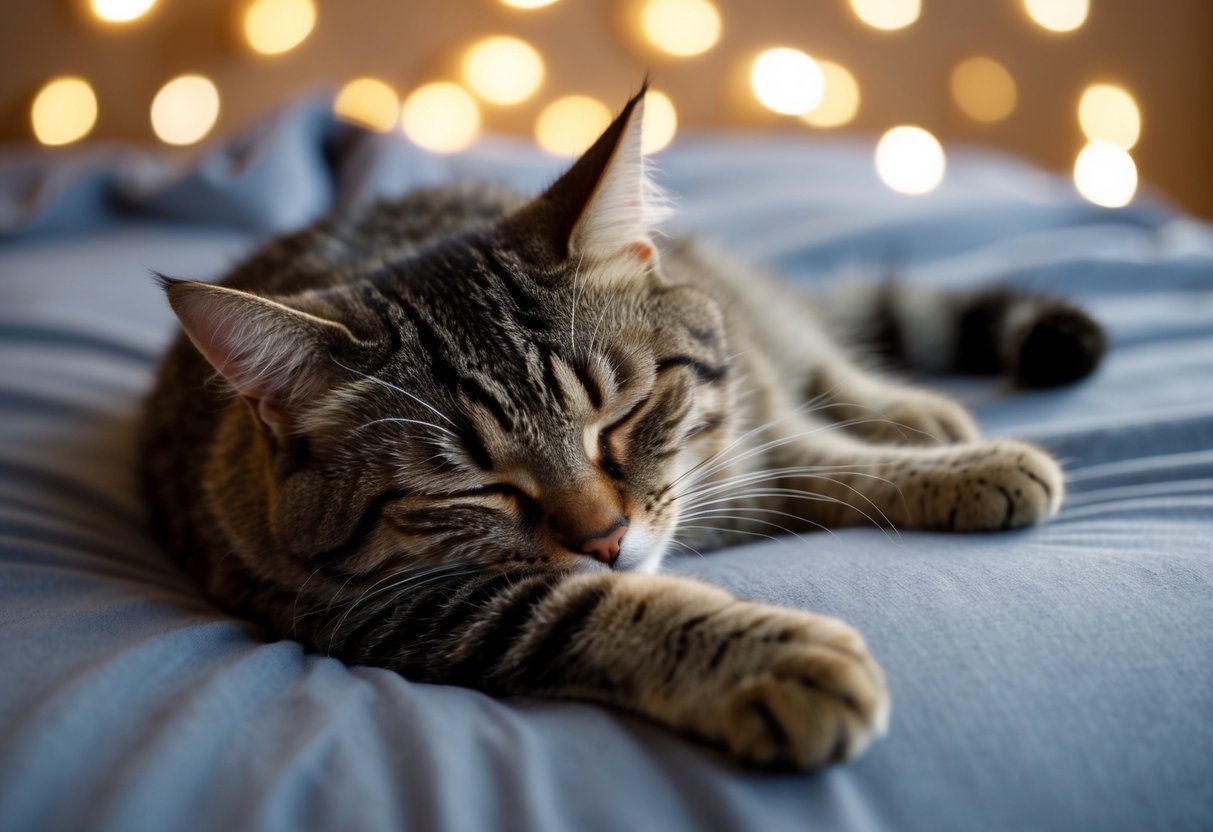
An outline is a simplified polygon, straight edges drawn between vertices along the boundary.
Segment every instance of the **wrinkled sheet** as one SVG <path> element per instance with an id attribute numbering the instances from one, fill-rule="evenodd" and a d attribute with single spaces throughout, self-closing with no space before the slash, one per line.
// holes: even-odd
<path id="1" fill-rule="evenodd" d="M 1213 241 L 1213 232 L 1146 194 L 1127 210 L 1106 211 L 1081 202 L 1066 181 L 977 148 L 952 151 L 944 187 L 921 199 L 892 195 L 874 178 L 870 140 L 728 134 L 692 136 L 661 155 L 662 183 L 680 196 L 676 227 L 702 231 L 810 286 L 849 269 L 897 270 L 902 279 L 954 287 L 1006 279 L 1076 297 L 1110 328 L 1113 347 L 1099 375 L 1071 389 L 1018 395 L 991 381 L 939 381 L 973 406 L 988 433 L 1023 435 L 1056 451 L 1068 468 L 1071 498 L 1054 523 L 1018 533 L 958 536 L 855 530 L 776 539 L 670 563 L 669 569 L 705 577 L 745 596 L 838 615 L 861 627 L 888 672 L 895 701 L 891 735 L 855 765 L 816 776 L 756 773 L 633 717 L 577 703 L 493 699 L 470 690 L 414 684 L 381 669 L 353 668 L 264 637 L 203 599 L 145 535 L 133 477 L 135 416 L 173 322 L 148 270 L 189 278 L 214 278 L 258 241 L 351 201 L 474 175 L 540 188 L 562 165 L 516 141 L 488 140 L 461 157 L 432 157 L 393 137 L 368 136 L 332 123 L 320 105 L 302 102 L 183 166 L 124 146 L 46 154 L 11 148 L 0 152 L 0 829 L 144 830 L 481 829 L 1163 830 L 1213 828 Z"/>

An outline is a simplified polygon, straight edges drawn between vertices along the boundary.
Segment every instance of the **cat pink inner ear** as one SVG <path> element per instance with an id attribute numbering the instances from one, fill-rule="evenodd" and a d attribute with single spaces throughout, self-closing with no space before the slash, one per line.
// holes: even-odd
<path id="1" fill-rule="evenodd" d="M 290 433 L 299 407 L 316 393 L 331 372 L 324 362 L 333 337 L 352 339 L 345 327 L 252 294 L 208 284 L 183 281 L 168 285 L 169 301 L 188 337 L 207 361 L 238 393 L 254 401 L 260 418 L 277 433 Z"/>
<path id="2" fill-rule="evenodd" d="M 631 256 L 642 261 L 650 260 L 656 252 L 649 238 L 649 230 L 669 212 L 666 202 L 659 188 L 652 182 L 642 150 L 642 133 L 644 104 L 643 91 L 623 118 L 627 118 L 617 142 L 572 232 L 570 246 L 574 254 L 590 257 Z"/>

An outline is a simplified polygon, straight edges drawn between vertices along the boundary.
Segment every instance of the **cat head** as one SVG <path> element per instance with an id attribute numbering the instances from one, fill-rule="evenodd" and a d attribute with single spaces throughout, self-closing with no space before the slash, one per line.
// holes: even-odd
<path id="1" fill-rule="evenodd" d="M 325 288 L 270 296 L 199 283 L 173 282 L 167 287 L 171 303 L 192 342 L 228 385 L 249 404 L 229 419 L 228 432 L 245 436 L 207 489 L 236 518 L 227 525 L 237 547 L 258 552 L 280 547 L 339 572 L 367 574 L 404 565 L 478 568 L 655 569 L 676 528 L 682 477 L 728 441 L 731 385 L 722 315 L 709 296 L 666 279 L 651 227 L 660 210 L 640 149 L 643 90 L 581 158 L 542 195 L 494 218 L 428 242 L 405 258 L 331 281 Z"/>

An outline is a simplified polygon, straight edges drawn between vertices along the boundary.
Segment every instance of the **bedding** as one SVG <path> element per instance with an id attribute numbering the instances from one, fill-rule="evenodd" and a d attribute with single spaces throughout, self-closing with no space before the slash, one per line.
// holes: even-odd
<path id="1" fill-rule="evenodd" d="M 0 151 L 0 829 L 144 830 L 467 829 L 1193 830 L 1213 828 L 1213 302 L 1213 230 L 1149 194 L 1114 212 L 1081 202 L 1066 181 L 978 147 L 952 150 L 944 186 L 923 198 L 893 195 L 874 177 L 871 140 L 725 133 L 689 137 L 659 157 L 662 183 L 678 195 L 676 226 L 707 234 L 811 287 L 856 270 L 929 285 L 964 286 L 1008 280 L 1074 297 L 1108 327 L 1113 345 L 1102 369 L 1085 384 L 1025 394 L 986 380 L 930 380 L 970 403 L 988 434 L 1024 436 L 1056 452 L 1068 468 L 1070 497 L 1058 518 L 1042 527 L 1006 534 L 954 536 L 861 529 L 768 540 L 667 564 L 755 599 L 838 615 L 862 630 L 889 676 L 895 704 L 890 736 L 854 765 L 812 776 L 755 772 L 633 717 L 584 704 L 494 698 L 465 689 L 415 684 L 380 669 L 345 666 L 287 641 L 273 642 L 204 599 L 147 537 L 133 476 L 136 417 L 158 355 L 173 334 L 172 317 L 149 272 L 213 279 L 256 243 L 350 202 L 473 176 L 538 190 L 562 165 L 518 140 L 488 139 L 461 156 L 433 157 L 392 136 L 369 135 L 333 122 L 322 103 L 303 101 L 183 166 L 126 146 L 59 152 Z"/>

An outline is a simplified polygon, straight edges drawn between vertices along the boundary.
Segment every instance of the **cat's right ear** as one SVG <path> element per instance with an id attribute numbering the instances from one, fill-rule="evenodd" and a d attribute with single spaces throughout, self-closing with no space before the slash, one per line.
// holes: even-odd
<path id="1" fill-rule="evenodd" d="M 560 260 L 572 259 L 583 260 L 626 258 L 655 266 L 656 250 L 650 238 L 651 227 L 669 212 L 662 192 L 650 179 L 642 150 L 642 131 L 646 82 L 598 139 L 552 186 L 506 220 L 507 234 L 539 244 L 545 253 Z"/>
<path id="2" fill-rule="evenodd" d="M 279 437 L 292 433 L 301 407 L 335 379 L 333 357 L 356 345 L 356 339 L 344 326 L 246 292 L 205 283 L 160 277 L 170 304 L 190 340 L 211 365 L 235 390 L 250 401 L 262 421 Z"/>

